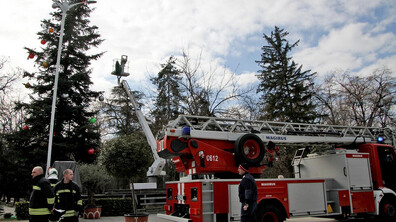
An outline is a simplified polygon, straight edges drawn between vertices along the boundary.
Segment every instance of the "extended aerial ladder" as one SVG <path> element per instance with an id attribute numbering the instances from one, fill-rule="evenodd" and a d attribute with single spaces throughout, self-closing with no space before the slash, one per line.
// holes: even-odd
<path id="1" fill-rule="evenodd" d="M 265 121 L 245 120 L 239 119 L 212 117 L 185 115 L 181 115 L 176 119 L 170 122 L 163 130 L 163 134 L 157 142 L 157 150 L 160 157 L 165 158 L 173 158 L 177 171 L 189 174 L 209 174 L 213 173 L 236 172 L 236 168 L 240 162 L 247 162 L 251 166 L 253 174 L 260 174 L 269 164 L 262 160 L 270 153 L 270 159 L 274 154 L 274 147 L 269 145 L 274 143 L 278 145 L 289 144 L 306 146 L 319 145 L 336 145 L 358 143 L 370 143 L 377 142 L 377 138 L 388 138 L 385 142 L 394 141 L 393 134 L 391 130 L 387 128 L 331 125 Z"/>
<path id="2" fill-rule="evenodd" d="M 391 129 L 387 128 L 372 127 L 350 126 L 298 123 L 282 122 L 238 119 L 200 116 L 186 115 L 181 115 L 176 119 L 169 122 L 165 129 L 166 135 L 179 136 L 183 136 L 182 132 L 184 127 L 189 127 L 189 136 L 196 138 L 208 139 L 227 140 L 235 141 L 241 135 L 248 133 L 253 133 L 260 137 L 263 142 L 273 141 L 279 144 L 286 144 L 290 143 L 299 144 L 311 144 L 320 143 L 341 144 L 355 142 L 375 142 L 379 136 L 389 139 L 387 142 L 391 142 L 393 136 Z M 172 129 L 176 131 L 171 132 Z"/>
<path id="3" fill-rule="evenodd" d="M 153 164 L 148 168 L 147 175 L 150 182 L 156 182 L 157 176 L 165 176 L 165 171 L 163 171 L 166 161 L 158 155 L 156 151 L 156 141 L 143 113 L 133 94 L 126 80 L 119 80 L 123 76 L 129 76 L 129 73 L 125 72 L 125 68 L 127 60 L 127 56 L 123 55 L 121 58 L 121 63 L 116 60 L 115 70 L 112 74 L 117 76 L 119 86 L 124 89 L 128 97 L 129 101 L 133 108 L 135 112 L 139 122 L 143 130 L 147 140 L 152 152 L 154 160 Z"/>

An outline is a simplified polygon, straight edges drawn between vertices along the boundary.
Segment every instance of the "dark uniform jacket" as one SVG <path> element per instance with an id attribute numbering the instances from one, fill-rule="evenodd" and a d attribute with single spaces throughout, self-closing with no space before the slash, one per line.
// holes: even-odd
<path id="1" fill-rule="evenodd" d="M 248 173 L 245 173 L 240 183 L 239 188 L 239 198 L 241 203 L 241 222 L 254 222 L 256 221 L 255 217 L 255 213 L 257 206 L 257 186 L 255 181 L 252 175 Z M 245 205 L 248 204 L 248 206 L 247 210 L 244 210 L 244 205 Z"/>
<path id="2" fill-rule="evenodd" d="M 29 215 L 36 216 L 50 215 L 53 208 L 54 201 L 55 199 L 50 184 L 46 178 L 42 175 L 39 175 L 33 178 L 33 190 L 30 197 L 29 206 Z"/>
<path id="3" fill-rule="evenodd" d="M 58 183 L 58 179 L 48 179 L 51 187 L 54 188 L 57 183 Z"/>
<path id="4" fill-rule="evenodd" d="M 77 212 L 83 213 L 82 205 L 82 201 L 81 196 L 80 189 L 78 185 L 72 181 L 68 183 L 64 183 L 64 179 L 63 179 L 58 183 L 56 184 L 54 188 L 55 198 L 55 208 L 57 209 L 61 209 L 66 211 L 64 217 L 71 217 L 75 216 Z"/>
<path id="5" fill-rule="evenodd" d="M 247 204 L 251 205 L 252 203 L 257 201 L 257 188 L 256 183 L 252 175 L 248 173 L 246 173 L 244 174 L 239 186 L 239 198 L 241 203 L 243 204 L 247 203 Z"/>

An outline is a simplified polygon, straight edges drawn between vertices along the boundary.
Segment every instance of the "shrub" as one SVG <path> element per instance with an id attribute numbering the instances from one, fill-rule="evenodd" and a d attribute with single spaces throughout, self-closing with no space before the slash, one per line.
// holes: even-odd
<path id="1" fill-rule="evenodd" d="M 15 210 L 16 216 L 18 220 L 27 220 L 29 217 L 29 202 L 25 202 L 27 201 L 23 202 L 16 202 L 15 206 Z"/>
<path id="2" fill-rule="evenodd" d="M 79 168 L 80 177 L 83 191 L 85 191 L 88 193 L 88 197 L 87 204 L 88 206 L 92 207 L 96 205 L 94 195 L 96 193 L 100 193 L 104 188 L 110 184 L 112 178 L 107 173 L 103 166 L 101 166 L 97 164 L 80 164 L 78 168 Z"/>
<path id="3" fill-rule="evenodd" d="M 127 213 L 131 213 L 133 211 L 132 204 L 132 199 L 130 198 L 100 198 L 102 199 L 97 199 L 97 204 L 102 206 L 102 216 L 122 216 Z"/>
<path id="4" fill-rule="evenodd" d="M 5 220 L 6 219 L 12 218 L 10 217 L 14 214 L 10 213 L 5 213 L 4 216 Z"/>

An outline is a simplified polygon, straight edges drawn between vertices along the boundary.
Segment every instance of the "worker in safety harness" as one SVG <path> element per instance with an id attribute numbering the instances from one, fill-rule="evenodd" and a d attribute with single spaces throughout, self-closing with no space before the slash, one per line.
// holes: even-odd
<path id="1" fill-rule="evenodd" d="M 83 214 L 83 212 L 81 195 L 79 186 L 74 182 L 72 180 L 74 175 L 72 169 L 66 169 L 63 173 L 63 178 L 60 182 L 56 184 L 54 189 L 55 197 L 55 208 L 58 209 L 65 210 L 64 219 L 62 219 L 66 222 L 78 222 L 78 216 Z"/>
<path id="2" fill-rule="evenodd" d="M 248 171 L 248 165 L 245 163 L 241 163 L 238 168 L 238 172 L 242 177 L 242 179 L 239 185 L 239 198 L 242 205 L 241 206 L 241 222 L 255 222 L 256 220 L 255 215 L 255 211 L 257 207 L 257 186 L 254 178 Z"/>
<path id="3" fill-rule="evenodd" d="M 30 197 L 29 206 L 29 222 L 47 222 L 53 208 L 54 201 L 55 199 L 49 182 L 44 176 L 43 167 L 37 166 L 33 168 L 31 175 L 33 182 L 33 190 Z"/>

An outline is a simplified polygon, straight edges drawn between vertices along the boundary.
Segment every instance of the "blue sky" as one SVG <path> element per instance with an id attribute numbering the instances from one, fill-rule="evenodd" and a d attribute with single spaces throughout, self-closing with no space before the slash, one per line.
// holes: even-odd
<path id="1" fill-rule="evenodd" d="M 92 7 L 97 8 L 91 15 L 91 24 L 98 26 L 100 34 L 105 41 L 98 50 L 107 52 L 100 60 L 92 63 L 94 90 L 107 91 L 117 83 L 115 78 L 109 74 L 113 68 L 113 61 L 123 55 L 128 55 L 131 76 L 127 79 L 131 86 L 143 90 L 142 85 L 147 87 L 148 77 L 160 71 L 160 64 L 165 62 L 171 55 L 179 56 L 184 49 L 194 59 L 202 55 L 203 70 L 219 66 L 218 70 L 226 69 L 231 73 L 235 72 L 243 83 L 258 81 L 255 76 L 259 68 L 255 61 L 260 59 L 261 48 L 264 44 L 263 33 L 269 35 L 275 25 L 289 32 L 288 40 L 292 42 L 300 40 L 299 46 L 295 48 L 292 55 L 295 61 L 306 69 L 310 69 L 322 76 L 337 70 L 348 70 L 364 75 L 371 73 L 374 69 L 386 66 L 396 75 L 396 0 L 346 0 L 342 1 L 332 0 L 279 0 L 275 1 L 265 0 L 147 0 L 143 1 L 133 0 L 99 0 Z M 36 34 L 40 29 L 40 20 L 47 18 L 52 10 L 52 0 L 13 0 L 15 1 L 0 1 L 0 14 L 2 22 L 0 26 L 0 56 L 6 57 L 9 62 L 6 69 L 19 68 L 35 71 L 31 61 L 27 60 L 27 54 L 23 47 L 30 47 L 38 49 L 41 45 Z"/>

